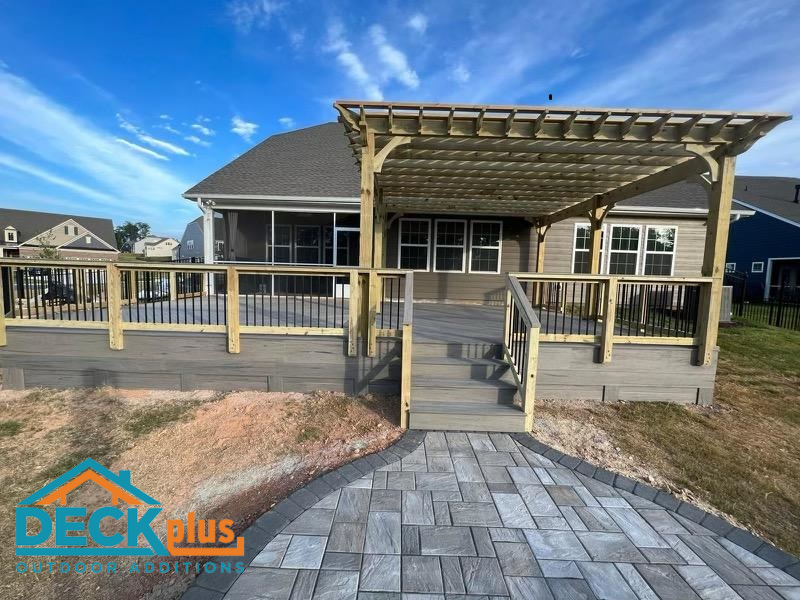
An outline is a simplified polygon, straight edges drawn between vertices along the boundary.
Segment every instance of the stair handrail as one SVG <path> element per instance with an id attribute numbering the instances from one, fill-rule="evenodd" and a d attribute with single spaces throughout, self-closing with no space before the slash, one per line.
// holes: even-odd
<path id="1" fill-rule="evenodd" d="M 410 411 L 411 397 L 412 342 L 413 324 L 413 292 L 414 273 L 409 270 L 405 275 L 401 354 L 401 390 L 400 399 L 401 407 L 400 424 L 402 429 L 407 429 Z"/>
<path id="2" fill-rule="evenodd" d="M 508 362 L 518 388 L 522 406 L 525 413 L 525 430 L 530 432 L 533 427 L 533 416 L 538 359 L 540 323 L 527 296 L 524 292 L 517 277 L 507 273 L 506 278 L 506 295 L 503 346 L 504 359 Z"/>

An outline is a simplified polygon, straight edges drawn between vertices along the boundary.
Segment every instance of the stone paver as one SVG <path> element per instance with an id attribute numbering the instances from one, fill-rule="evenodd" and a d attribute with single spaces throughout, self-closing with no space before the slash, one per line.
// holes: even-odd
<path id="1" fill-rule="evenodd" d="M 800 581 L 762 558 L 764 552 L 751 545 L 753 552 L 718 534 L 728 526 L 720 521 L 703 519 L 700 526 L 654 491 L 640 495 L 603 483 L 604 478 L 578 465 L 575 471 L 555 462 L 561 457 L 552 450 L 540 455 L 506 434 L 432 432 L 418 436 L 419 447 L 406 443 L 400 460 L 398 453 L 382 453 L 386 461 L 355 462 L 367 468 L 332 474 L 331 482 L 341 475 L 351 483 L 333 491 L 320 486 L 312 497 L 296 497 L 307 509 L 300 512 L 294 504 L 284 504 L 284 518 L 252 555 L 252 560 L 232 586 L 193 588 L 196 597 L 236 600 L 309 598 L 315 600 L 371 600 L 379 598 L 464 598 L 559 599 L 566 598 L 650 600 L 800 598 Z M 369 464 L 384 465 L 369 474 Z"/>

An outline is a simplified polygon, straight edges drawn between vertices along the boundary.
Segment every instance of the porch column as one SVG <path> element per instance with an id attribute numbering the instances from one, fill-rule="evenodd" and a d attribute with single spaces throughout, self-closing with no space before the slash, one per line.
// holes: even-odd
<path id="1" fill-rule="evenodd" d="M 373 263 L 375 268 L 385 268 L 384 260 L 385 261 L 384 251 L 385 249 L 386 225 L 386 215 L 382 202 L 378 202 L 375 213 L 375 219 L 374 246 L 373 251 L 374 261 Z"/>
<path id="2" fill-rule="evenodd" d="M 537 237 L 536 273 L 544 273 L 544 266 L 546 246 L 546 235 L 551 225 L 546 225 L 536 227 Z"/>
<path id="3" fill-rule="evenodd" d="M 712 278 L 712 283 L 702 286 L 698 317 L 698 335 L 699 339 L 698 364 L 709 365 L 713 360 L 713 354 L 717 341 L 725 261 L 729 230 L 735 167 L 735 156 L 723 156 L 718 161 L 718 178 L 711 185 L 709 196 L 709 210 L 701 275 Z"/>
<path id="4" fill-rule="evenodd" d="M 214 245 L 215 229 L 214 213 L 213 208 L 210 202 L 198 198 L 198 205 L 201 209 L 203 213 L 203 255 L 205 264 L 214 264 Z M 215 277 L 209 273 L 204 273 L 204 293 L 212 296 L 215 292 Z M 135 284 L 136 272 L 132 270 L 131 275 L 135 290 Z"/>
<path id="5" fill-rule="evenodd" d="M 373 132 L 367 130 L 364 135 L 365 143 L 361 150 L 360 218 L 360 251 L 359 266 L 363 268 L 371 268 L 373 264 L 373 232 L 374 210 L 374 167 L 375 141 Z"/>
<path id="6" fill-rule="evenodd" d="M 600 207 L 592 209 L 589 214 L 590 226 L 590 236 L 589 273 L 598 275 L 601 271 L 601 253 L 602 231 L 603 222 L 607 212 L 607 208 Z"/>

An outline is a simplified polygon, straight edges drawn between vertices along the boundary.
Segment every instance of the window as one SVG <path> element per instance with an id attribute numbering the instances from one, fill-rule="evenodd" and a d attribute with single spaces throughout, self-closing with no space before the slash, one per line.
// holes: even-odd
<path id="1" fill-rule="evenodd" d="M 485 221 L 475 220 L 471 222 L 470 245 L 470 272 L 500 273 L 501 246 L 502 242 L 502 222 L 496 221 Z"/>
<path id="2" fill-rule="evenodd" d="M 611 228 L 611 236 L 609 254 L 608 268 L 607 273 L 612 274 L 633 275 L 637 273 L 640 235 L 641 231 L 639 226 L 629 226 L 613 225 Z"/>
<path id="3" fill-rule="evenodd" d="M 313 225 L 296 225 L 295 230 L 296 241 L 295 252 L 295 262 L 306 264 L 319 264 L 320 260 L 320 249 L 321 245 L 320 232 L 320 227 Z"/>
<path id="4" fill-rule="evenodd" d="M 85 243 L 87 244 L 91 244 L 92 240 L 91 236 L 85 236 Z"/>
<path id="5" fill-rule="evenodd" d="M 219 253 L 223 251 L 224 245 L 224 241 L 222 240 L 215 240 L 214 244 L 215 246 L 215 252 Z"/>
<path id="6" fill-rule="evenodd" d="M 672 276 L 674 268 L 675 249 L 676 239 L 676 228 L 664 226 L 648 226 L 645 251 L 644 275 L 668 276 Z"/>
<path id="7" fill-rule="evenodd" d="M 186 241 L 186 246 L 188 250 L 192 250 L 194 247 L 194 240 L 192 239 L 190 239 Z"/>
<path id="8" fill-rule="evenodd" d="M 64 228 L 64 233 L 67 235 L 69 235 L 69 226 L 65 225 Z"/>
<path id="9" fill-rule="evenodd" d="M 73 233 L 74 235 L 78 235 L 79 230 L 77 226 L 74 226 L 73 229 Z"/>
<path id="10" fill-rule="evenodd" d="M 572 273 L 588 273 L 591 271 L 589 262 L 590 258 L 591 236 L 591 226 L 588 224 L 576 224 L 573 250 L 572 269 Z M 604 249 L 605 227 L 601 227 L 600 269 L 603 270 L 604 260 Z"/>
<path id="11" fill-rule="evenodd" d="M 751 266 L 751 272 L 754 273 L 763 273 L 764 269 L 764 263 L 759 261 L 760 262 L 753 262 Z"/>
<path id="12" fill-rule="evenodd" d="M 322 263 L 328 265 L 333 265 L 333 227 L 329 226 L 323 226 L 323 257 Z"/>
<path id="13" fill-rule="evenodd" d="M 731 262 L 733 263 L 725 263 L 725 271 L 728 272 L 735 272 L 736 270 L 736 263 Z"/>
<path id="14" fill-rule="evenodd" d="M 10 228 L 5 229 L 5 242 L 12 243 L 16 243 L 17 239 L 17 232 L 14 228 L 8 227 Z"/>
<path id="15" fill-rule="evenodd" d="M 437 219 L 435 223 L 436 229 L 434 251 L 434 271 L 441 272 L 464 272 L 465 266 L 466 234 L 466 220 L 451 220 Z"/>
<path id="16" fill-rule="evenodd" d="M 399 269 L 429 270 L 430 219 L 400 219 L 398 262 Z"/>
<path id="17" fill-rule="evenodd" d="M 291 259 L 292 241 L 291 243 L 292 230 L 290 225 L 275 225 L 274 230 L 274 263 L 290 263 Z"/>

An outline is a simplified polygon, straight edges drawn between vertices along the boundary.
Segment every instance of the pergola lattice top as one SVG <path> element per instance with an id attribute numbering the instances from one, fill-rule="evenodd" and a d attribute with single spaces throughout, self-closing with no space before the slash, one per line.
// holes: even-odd
<path id="1" fill-rule="evenodd" d="M 374 135 L 376 190 L 386 211 L 514 215 L 536 218 L 542 225 L 573 216 L 706 172 L 716 181 L 718 158 L 740 154 L 778 124 L 791 118 L 787 113 L 768 113 L 648 109 L 572 108 L 454 105 L 349 101 L 334 102 L 357 159 L 361 160 L 362 148 L 371 144 L 369 138 Z"/>

